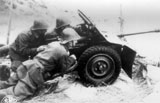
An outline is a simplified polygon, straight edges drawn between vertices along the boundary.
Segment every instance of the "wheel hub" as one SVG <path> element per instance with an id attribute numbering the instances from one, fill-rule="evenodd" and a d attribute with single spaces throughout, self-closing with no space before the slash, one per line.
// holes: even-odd
<path id="1" fill-rule="evenodd" d="M 92 69 L 93 74 L 97 76 L 102 76 L 106 74 L 108 70 L 108 68 L 111 66 L 107 63 L 102 59 L 102 60 L 95 61 L 93 64 Z"/>
<path id="2" fill-rule="evenodd" d="M 113 59 L 109 56 L 105 54 L 98 54 L 94 56 L 88 61 L 88 66 L 90 67 L 90 71 L 89 69 L 88 73 L 91 73 L 93 77 L 94 78 L 98 78 L 96 77 L 101 78 L 102 78 L 109 74 L 110 74 L 112 68 L 114 64 L 114 63 Z"/>

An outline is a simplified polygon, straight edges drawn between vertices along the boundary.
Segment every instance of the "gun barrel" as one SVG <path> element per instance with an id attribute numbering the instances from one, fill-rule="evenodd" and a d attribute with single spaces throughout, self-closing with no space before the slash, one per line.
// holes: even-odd
<path id="1" fill-rule="evenodd" d="M 151 31 L 141 32 L 134 33 L 122 34 L 118 35 L 118 37 L 122 37 L 135 35 L 142 34 L 151 33 L 155 32 L 156 33 L 160 32 L 160 30 L 155 30 Z"/>

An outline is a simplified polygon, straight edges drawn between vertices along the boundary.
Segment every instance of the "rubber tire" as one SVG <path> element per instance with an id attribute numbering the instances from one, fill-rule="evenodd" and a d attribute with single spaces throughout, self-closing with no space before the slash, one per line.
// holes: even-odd
<path id="1" fill-rule="evenodd" d="M 78 73 L 81 79 L 85 82 L 95 86 L 110 84 L 111 84 L 116 80 L 120 73 L 121 66 L 121 62 L 120 57 L 117 52 L 113 49 L 109 47 L 103 46 L 95 46 L 91 47 L 85 50 L 80 57 L 78 61 Z M 87 63 L 91 60 L 89 59 L 96 55 L 98 55 L 101 54 L 109 56 L 110 59 L 111 57 L 114 63 L 115 64 L 113 69 L 115 70 L 109 69 L 113 72 L 109 78 L 107 76 L 101 79 L 93 78 L 92 78 L 90 74 L 87 73 L 87 69 L 88 70 L 92 68 L 87 68 Z"/>

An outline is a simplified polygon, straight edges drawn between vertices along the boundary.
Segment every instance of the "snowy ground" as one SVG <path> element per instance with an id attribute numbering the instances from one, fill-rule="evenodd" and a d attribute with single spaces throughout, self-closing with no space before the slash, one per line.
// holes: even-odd
<path id="1" fill-rule="evenodd" d="M 59 79 L 59 83 L 57 88 L 53 93 L 46 95 L 34 97 L 32 100 L 26 101 L 28 103 L 51 103 L 55 102 L 56 103 L 159 103 L 160 99 L 159 100 L 160 92 L 160 75 L 159 77 L 160 69 L 158 68 L 150 65 L 147 67 L 149 72 L 147 76 L 149 79 L 149 83 L 147 83 L 146 79 L 142 80 L 142 78 L 131 79 L 127 77 L 124 73 L 121 73 L 119 77 L 114 84 L 108 86 L 102 87 L 86 87 L 81 84 L 81 83 L 74 81 L 74 79 L 66 79 L 71 76 L 67 75 L 65 77 L 57 79 L 58 81 Z M 136 80 L 142 81 L 140 82 L 136 82 Z"/>
<path id="2" fill-rule="evenodd" d="M 59 77 L 52 81 L 54 81 L 54 82 L 58 81 L 58 85 L 54 91 L 49 94 L 42 94 L 45 92 L 43 91 L 40 92 L 39 95 L 22 102 L 23 103 L 107 103 L 105 102 L 114 103 L 159 103 L 160 89 L 160 78 L 159 73 L 160 75 L 160 69 L 154 66 L 148 65 L 147 67 L 148 71 L 147 76 L 144 77 L 148 77 L 148 84 L 146 78 L 138 77 L 131 79 L 125 74 L 123 70 L 122 71 L 117 79 L 114 84 L 102 87 L 86 87 L 82 85 L 80 81 L 75 80 L 76 75 L 66 75 L 63 77 Z M 6 63 L 8 63 L 6 59 Z"/>
<path id="3" fill-rule="evenodd" d="M 34 97 L 32 100 L 26 101 L 28 103 L 51 103 L 55 102 L 56 103 L 107 103 L 105 102 L 110 103 L 151 103 L 145 98 L 149 98 L 151 100 L 150 98 L 153 98 L 154 97 L 149 95 L 152 94 L 153 94 L 153 84 L 152 86 L 148 86 L 146 83 L 146 81 L 143 81 L 143 83 L 137 84 L 130 79 L 125 75 L 121 73 L 121 74 L 117 80 L 113 85 L 102 87 L 85 87 L 79 83 L 72 80 L 65 79 L 68 77 L 61 78 L 59 79 L 59 83 L 57 89 L 53 93 L 46 95 Z"/>

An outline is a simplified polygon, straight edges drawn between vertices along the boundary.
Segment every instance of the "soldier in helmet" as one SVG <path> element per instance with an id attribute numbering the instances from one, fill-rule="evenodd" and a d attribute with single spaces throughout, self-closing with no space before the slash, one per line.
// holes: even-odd
<path id="1" fill-rule="evenodd" d="M 45 37 L 46 43 L 52 42 L 53 41 L 57 41 L 59 36 L 60 36 L 63 29 L 67 27 L 70 27 L 71 22 L 67 17 L 63 16 L 60 16 L 56 18 L 56 27 L 54 28 L 50 28 L 46 33 Z"/>
<path id="2" fill-rule="evenodd" d="M 41 19 L 38 19 L 34 21 L 33 24 L 30 29 L 19 34 L 15 40 L 9 47 L 9 51 L 8 53 L 10 57 L 11 61 L 11 70 L 13 71 L 12 73 L 13 75 L 6 81 L 1 81 L 0 84 L 0 88 L 5 88 L 12 85 L 15 85 L 16 81 L 14 76 L 15 76 L 14 74 L 19 65 L 21 65 L 22 62 L 30 58 L 33 58 L 35 55 L 45 49 L 40 45 L 45 45 L 45 34 L 47 30 L 48 26 L 48 25 L 45 21 Z M 3 73 L 5 73 L 4 71 Z"/>
<path id="3" fill-rule="evenodd" d="M 26 33 L 24 33 L 20 34 L 12 45 L 11 45 L 9 53 L 11 57 L 12 62 L 12 66 L 11 66 L 13 71 L 15 71 L 15 72 L 12 72 L 13 75 L 6 81 L 4 81 L 0 82 L 0 89 L 2 89 L 6 88 L 10 86 L 16 85 L 17 81 L 17 79 L 16 75 L 15 75 L 16 69 L 22 62 L 28 59 L 29 56 L 31 59 L 39 52 L 43 50 L 46 47 L 41 45 L 47 44 L 54 41 L 58 41 L 58 35 L 59 37 L 62 33 L 63 29 L 69 27 L 69 26 L 71 22 L 69 19 L 63 16 L 59 17 L 57 17 L 56 22 L 56 28 L 49 31 L 46 31 L 48 26 L 47 25 L 43 20 L 34 21 L 34 23 L 30 30 Z M 45 32 L 45 37 L 44 35 Z M 40 32 L 42 33 L 39 33 Z"/>
<path id="4" fill-rule="evenodd" d="M 43 85 L 46 80 L 47 82 L 46 72 L 47 74 L 54 70 L 58 69 L 58 71 L 63 72 L 68 71 L 72 71 L 70 68 L 73 63 L 75 63 L 75 58 L 72 57 L 74 56 L 70 56 L 69 49 L 70 47 L 75 46 L 76 41 L 80 39 L 81 38 L 74 29 L 70 28 L 66 28 L 62 31 L 60 41 L 54 42 L 52 42 L 47 45 L 46 44 L 45 50 L 37 54 L 32 60 L 28 60 L 22 63 L 22 64 L 17 70 L 17 77 L 19 78 L 18 82 L 15 86 L 9 87 L 10 88 L 0 90 L 0 94 L 11 95 L 12 95 L 16 96 L 18 100 L 20 100 L 24 99 L 29 96 L 32 96 L 39 87 Z"/>
<path id="5" fill-rule="evenodd" d="M 37 48 L 40 46 L 45 44 L 44 37 L 48 27 L 48 25 L 44 20 L 40 19 L 39 20 L 35 20 L 32 27 L 30 29 L 19 34 L 15 40 L 10 46 L 9 53 L 12 63 L 12 64 L 11 68 L 14 72 L 16 69 L 21 63 L 22 62 L 28 59 L 29 58 L 33 58 L 36 54 L 42 50 L 44 49 L 40 48 Z"/>

